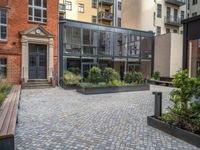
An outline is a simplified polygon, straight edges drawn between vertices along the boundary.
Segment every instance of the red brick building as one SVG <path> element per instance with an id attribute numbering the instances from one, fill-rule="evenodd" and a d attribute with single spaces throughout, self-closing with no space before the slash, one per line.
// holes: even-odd
<path id="1" fill-rule="evenodd" d="M 53 77 L 57 80 L 58 64 L 58 0 L 0 0 L 0 75 L 5 77 L 9 82 L 16 83 L 20 83 L 20 81 L 26 82 L 30 79 L 49 79 L 49 80 Z"/>

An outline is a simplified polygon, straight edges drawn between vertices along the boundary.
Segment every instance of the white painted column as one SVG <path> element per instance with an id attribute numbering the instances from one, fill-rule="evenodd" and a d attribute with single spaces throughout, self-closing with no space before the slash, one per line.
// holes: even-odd
<path id="1" fill-rule="evenodd" d="M 53 76 L 52 72 L 53 74 L 54 71 L 54 42 L 53 38 L 50 38 L 49 43 L 49 50 L 48 48 L 49 52 L 49 59 L 48 57 L 49 61 L 48 71 L 49 69 L 48 73 L 49 71 L 48 75 L 48 79 L 51 79 Z"/>
<path id="2" fill-rule="evenodd" d="M 27 81 L 29 77 L 28 76 L 28 71 L 29 73 L 28 69 L 29 70 L 28 66 L 29 62 L 29 57 L 28 53 L 29 55 L 28 43 L 26 39 L 26 37 L 22 37 L 22 42 L 21 40 L 22 44 L 22 64 L 21 68 L 22 66 L 21 71 L 21 78 L 24 82 L 28 82 Z"/>

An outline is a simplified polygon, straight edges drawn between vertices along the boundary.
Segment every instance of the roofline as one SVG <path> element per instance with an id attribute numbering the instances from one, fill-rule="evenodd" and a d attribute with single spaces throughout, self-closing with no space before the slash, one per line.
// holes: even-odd
<path id="1" fill-rule="evenodd" d="M 192 22 L 199 20 L 200 20 L 200 15 L 196 16 L 191 18 L 185 19 L 181 21 L 182 24 L 186 24 Z"/>
<path id="2" fill-rule="evenodd" d="M 64 22 L 70 21 L 71 22 L 81 23 L 85 24 L 96 25 L 103 27 L 107 27 L 111 28 L 120 29 L 133 31 L 146 33 L 151 34 L 151 32 L 154 36 L 155 33 L 152 31 L 146 31 L 134 29 L 128 28 L 124 28 L 112 26 L 106 25 L 101 25 L 93 23 L 86 22 L 74 20 L 62 18 L 60 18 L 59 21 L 59 23 Z"/>

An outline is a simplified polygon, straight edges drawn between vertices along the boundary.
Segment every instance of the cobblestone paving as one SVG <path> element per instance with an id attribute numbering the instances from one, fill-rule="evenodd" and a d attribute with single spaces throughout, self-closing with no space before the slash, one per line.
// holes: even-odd
<path id="1" fill-rule="evenodd" d="M 197 148 L 180 140 L 151 127 L 147 126 L 146 117 L 153 114 L 154 98 L 152 91 L 163 91 L 163 102 L 164 108 L 169 107 L 168 94 L 171 88 L 151 86 L 151 91 L 140 92 L 134 92 L 111 94 L 91 95 L 87 96 L 79 94 L 74 91 L 67 91 L 60 88 L 40 90 L 22 90 L 21 104 L 19 114 L 19 118 L 17 127 L 15 140 L 18 150 L 66 150 L 70 149 L 85 150 L 83 149 L 92 150 L 102 150 L 106 149 L 111 150 L 186 150 L 197 150 Z"/>

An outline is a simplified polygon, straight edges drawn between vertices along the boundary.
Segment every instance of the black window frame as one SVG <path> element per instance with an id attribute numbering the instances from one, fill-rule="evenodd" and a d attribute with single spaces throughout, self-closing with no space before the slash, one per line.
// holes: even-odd
<path id="1" fill-rule="evenodd" d="M 97 0 L 92 0 L 92 8 L 97 8 Z"/>
<path id="2" fill-rule="evenodd" d="M 192 0 L 192 5 L 196 5 L 198 2 L 198 0 Z"/>
<path id="3" fill-rule="evenodd" d="M 157 4 L 157 18 L 162 18 L 162 5 L 161 4 Z"/>
<path id="4" fill-rule="evenodd" d="M 91 19 L 92 23 L 96 24 L 97 22 L 97 16 L 92 16 L 92 21 Z M 94 20 L 95 20 L 95 21 L 94 22 Z"/>
<path id="5" fill-rule="evenodd" d="M 122 18 L 118 17 L 118 27 L 121 27 L 121 19 Z"/>
<path id="6" fill-rule="evenodd" d="M 162 27 L 158 26 L 156 28 L 156 35 L 161 35 L 161 28 Z M 159 32 L 158 33 L 158 31 L 159 31 Z"/>
<path id="7" fill-rule="evenodd" d="M 118 10 L 121 11 L 122 9 L 122 4 L 119 0 L 118 2 Z"/>

